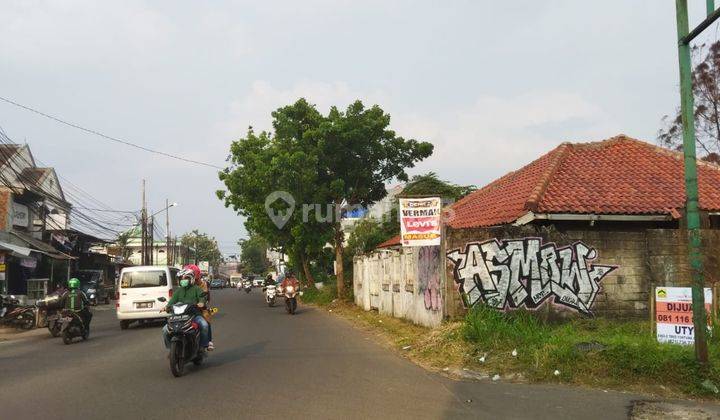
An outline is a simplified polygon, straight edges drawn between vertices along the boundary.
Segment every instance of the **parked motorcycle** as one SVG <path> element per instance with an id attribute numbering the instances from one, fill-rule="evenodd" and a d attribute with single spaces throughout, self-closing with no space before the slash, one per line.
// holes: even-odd
<path id="1" fill-rule="evenodd" d="M 170 338 L 170 347 L 169 352 L 170 368 L 173 376 L 178 377 L 182 376 L 184 372 L 184 366 L 189 360 L 196 366 L 201 365 L 203 360 L 206 356 L 206 352 L 200 347 L 200 329 L 198 324 L 193 321 L 193 317 L 200 314 L 200 309 L 195 305 L 179 303 L 172 306 L 170 310 L 171 314 L 167 319 L 167 325 Z"/>
<path id="2" fill-rule="evenodd" d="M 285 299 L 286 309 L 289 314 L 294 315 L 296 311 L 297 307 L 297 296 L 299 292 L 298 288 L 291 285 L 289 285 L 284 288 L 283 293 L 285 295 Z"/>
<path id="3" fill-rule="evenodd" d="M 79 314 L 74 311 L 65 308 L 61 313 L 61 330 L 63 337 L 63 342 L 67 345 L 71 343 L 75 337 L 80 337 L 84 340 L 87 340 L 89 336 L 89 332 Z"/>
<path id="4" fill-rule="evenodd" d="M 58 290 L 37 301 L 36 305 L 38 308 L 38 315 L 42 321 L 43 318 L 50 333 L 53 337 L 57 337 L 60 335 L 62 328 L 60 309 L 62 308 L 62 298 L 65 291 Z"/>
<path id="5" fill-rule="evenodd" d="M 26 330 L 32 329 L 36 324 L 36 311 L 34 305 L 20 305 L 19 300 L 12 295 L 8 296 L 0 296 L 0 325 L 7 325 Z"/>
<path id="6" fill-rule="evenodd" d="M 275 285 L 269 285 L 262 288 L 265 292 L 265 296 L 266 302 L 269 306 L 269 307 L 273 307 L 275 304 L 276 295 L 277 291 Z"/>

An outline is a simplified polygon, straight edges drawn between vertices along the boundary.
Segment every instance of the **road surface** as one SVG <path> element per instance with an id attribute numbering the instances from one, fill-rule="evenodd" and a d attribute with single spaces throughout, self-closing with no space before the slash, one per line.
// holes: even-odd
<path id="1" fill-rule="evenodd" d="M 366 418 L 518 418 L 569 418 L 600 419 L 627 418 L 633 400 L 640 398 L 628 394 L 564 387 L 485 382 L 455 381 L 424 370 L 376 343 L 372 337 L 324 311 L 301 306 L 295 316 L 287 315 L 282 307 L 268 308 L 258 288 L 247 294 L 231 289 L 213 291 L 213 304 L 221 309 L 213 324 L 217 348 L 200 368 L 187 364 L 185 377 L 175 378 L 171 375 L 161 339 L 161 324 L 135 326 L 121 332 L 112 307 L 107 306 L 96 309 L 90 340 L 69 345 L 49 336 L 46 329 L 15 335 L 0 343 L 0 417 L 8 419 L 105 418 L 111 419 L 168 418 L 311 418 L 315 419 Z"/>

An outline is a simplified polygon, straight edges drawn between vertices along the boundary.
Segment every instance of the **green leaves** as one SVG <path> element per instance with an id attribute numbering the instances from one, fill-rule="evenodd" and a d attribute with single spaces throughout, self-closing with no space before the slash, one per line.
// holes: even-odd
<path id="1" fill-rule="evenodd" d="M 251 235 L 249 239 L 242 239 L 237 242 L 241 249 L 240 260 L 244 269 L 256 274 L 264 274 L 265 272 L 271 265 L 266 256 L 266 251 L 269 245 L 263 238 L 257 235 Z"/>
<path id="2" fill-rule="evenodd" d="M 217 245 L 216 239 L 205 233 L 201 233 L 197 230 L 192 230 L 194 231 L 186 233 L 181 236 L 181 245 L 192 248 L 196 251 L 193 257 L 197 257 L 197 261 L 209 261 L 211 266 L 216 266 L 222 259 L 222 255 Z"/>
<path id="3" fill-rule="evenodd" d="M 390 128 L 390 116 L 377 105 L 367 108 L 358 99 L 342 111 L 333 106 L 326 117 L 302 97 L 293 104 L 279 108 L 272 113 L 274 133 L 262 132 L 258 135 L 250 128 L 245 137 L 232 143 L 230 149 L 230 166 L 218 175 L 227 189 L 217 193 L 219 199 L 245 217 L 248 231 L 262 236 L 274 247 L 282 247 L 290 254 L 301 253 L 311 259 L 320 254 L 326 243 L 343 237 L 339 220 L 323 221 L 328 205 L 368 205 L 383 198 L 386 194 L 385 185 L 393 179 L 407 180 L 406 169 L 432 154 L 433 144 L 400 138 Z M 282 228 L 276 227 L 265 211 L 265 198 L 274 191 L 286 191 L 292 195 L 296 203 L 295 213 Z"/>

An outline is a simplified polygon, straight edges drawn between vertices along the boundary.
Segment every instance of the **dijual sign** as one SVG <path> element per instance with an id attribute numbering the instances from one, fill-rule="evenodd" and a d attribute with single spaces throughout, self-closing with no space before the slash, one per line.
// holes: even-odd
<path id="1" fill-rule="evenodd" d="M 428 198 L 400 198 L 399 203 L 401 230 L 401 240 L 402 246 L 433 246 L 440 245 L 441 237 L 441 199 L 438 197 L 430 197 Z"/>
<path id="2" fill-rule="evenodd" d="M 692 289 L 688 287 L 656 287 L 655 293 L 656 305 L 656 320 L 657 338 L 658 342 L 690 345 L 694 344 L 694 331 L 692 307 Z M 706 313 L 711 314 L 712 292 L 710 288 L 705 288 L 704 291 Z"/>

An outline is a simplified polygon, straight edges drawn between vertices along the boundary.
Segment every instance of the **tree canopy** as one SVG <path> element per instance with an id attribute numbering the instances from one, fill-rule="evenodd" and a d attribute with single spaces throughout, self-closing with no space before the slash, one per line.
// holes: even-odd
<path id="1" fill-rule="evenodd" d="M 692 52 L 693 61 L 697 62 L 692 72 L 692 87 L 694 98 L 694 115 L 698 153 L 703 159 L 720 163 L 720 87 L 718 83 L 720 79 L 720 40 L 708 46 L 704 44 L 693 47 Z M 679 108 L 673 117 L 663 116 L 663 126 L 658 132 L 658 140 L 661 145 L 677 150 L 682 150 L 682 122 Z"/>
<path id="2" fill-rule="evenodd" d="M 385 184 L 393 179 L 407 181 L 408 177 L 405 170 L 432 153 L 433 147 L 430 143 L 400 137 L 389 128 L 391 117 L 377 105 L 367 108 L 358 100 L 342 111 L 333 106 L 327 115 L 323 115 L 303 98 L 272 113 L 274 133 L 248 131 L 247 136 L 231 144 L 230 166 L 219 174 L 227 190 L 218 191 L 218 197 L 240 214 L 246 217 L 246 229 L 265 237 L 273 247 L 280 247 L 300 260 L 308 280 L 312 281 L 308 263 L 319 255 L 328 241 L 334 246 L 338 269 L 337 274 L 338 290 L 341 294 L 345 286 L 342 267 L 344 234 L 340 222 L 340 210 L 348 206 L 359 205 L 366 206 L 386 196 Z M 288 216 L 285 224 L 277 225 L 267 212 L 286 212 L 291 206 L 281 199 L 266 203 L 267 198 L 277 191 L 289 192 L 294 202 L 294 210 Z"/>
<path id="3" fill-rule="evenodd" d="M 428 173 L 414 176 L 410 181 L 403 189 L 400 196 L 435 195 L 439 196 L 444 199 L 452 201 L 456 201 L 478 188 L 474 185 L 463 186 L 441 180 L 435 172 L 428 172 Z"/>
<path id="4" fill-rule="evenodd" d="M 222 261 L 222 255 L 217 245 L 216 239 L 205 233 L 200 233 L 197 229 L 181 235 L 181 245 L 195 249 L 195 253 L 192 254 L 192 258 L 198 261 L 208 261 L 211 267 L 216 267 Z"/>
<path id="5" fill-rule="evenodd" d="M 252 235 L 247 239 L 241 239 L 237 242 L 241 249 L 240 257 L 240 261 L 244 269 L 255 274 L 263 274 L 271 265 L 270 261 L 267 259 L 266 252 L 268 248 L 268 243 L 261 237 L 257 235 Z"/>

